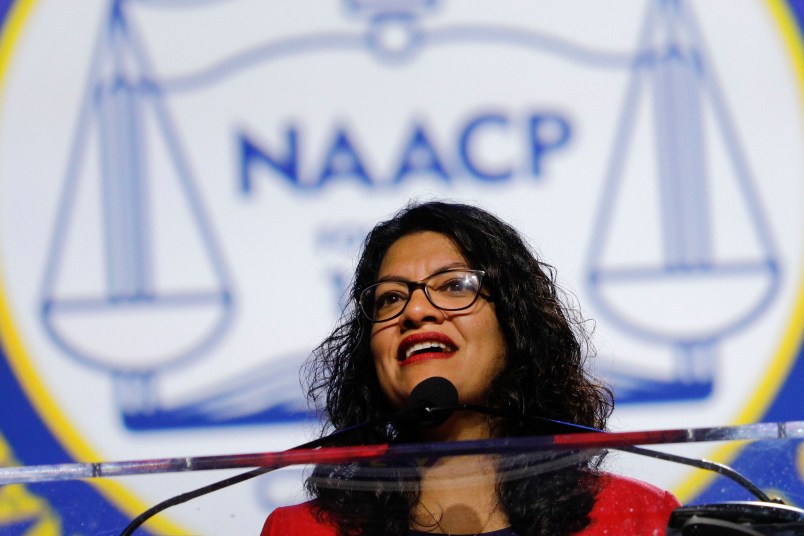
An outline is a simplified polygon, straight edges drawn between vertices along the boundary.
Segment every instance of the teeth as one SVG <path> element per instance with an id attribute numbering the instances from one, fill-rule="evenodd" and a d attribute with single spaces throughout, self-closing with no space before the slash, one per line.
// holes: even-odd
<path id="1" fill-rule="evenodd" d="M 408 359 L 412 355 L 417 352 L 432 348 L 441 351 L 448 351 L 449 347 L 443 343 L 437 342 L 421 342 L 414 345 L 407 349 L 405 355 L 405 359 Z"/>

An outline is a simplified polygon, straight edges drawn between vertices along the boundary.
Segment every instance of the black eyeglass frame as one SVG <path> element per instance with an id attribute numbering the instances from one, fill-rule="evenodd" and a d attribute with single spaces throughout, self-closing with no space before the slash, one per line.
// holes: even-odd
<path id="1" fill-rule="evenodd" d="M 482 294 L 484 279 L 487 274 L 484 270 L 477 270 L 465 268 L 453 268 L 434 273 L 422 280 L 416 281 L 408 281 L 400 279 L 389 279 L 377 282 L 362 289 L 358 295 L 358 305 L 361 312 L 370 322 L 375 323 L 390 321 L 402 315 L 406 309 L 416 289 L 421 289 L 430 304 L 440 310 L 447 311 L 458 311 L 467 309 L 473 306 L 481 295 L 487 300 L 490 300 L 490 296 Z M 452 272 L 456 272 L 471 273 L 478 277 L 478 286 L 476 294 L 469 304 L 458 308 L 447 308 L 437 305 L 430 296 L 427 284 L 431 279 Z M 404 305 L 395 315 L 380 320 L 376 320 L 366 311 L 364 298 L 372 289 L 389 282 L 395 282 L 407 285 L 408 291 L 408 295 Z"/>

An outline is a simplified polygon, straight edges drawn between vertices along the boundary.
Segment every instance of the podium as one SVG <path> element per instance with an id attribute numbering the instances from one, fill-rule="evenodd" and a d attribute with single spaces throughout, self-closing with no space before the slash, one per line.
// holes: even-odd
<path id="1" fill-rule="evenodd" d="M 85 536 L 105 536 L 123 534 L 134 515 L 107 512 L 108 506 L 88 504 L 86 500 L 70 504 L 71 488 L 92 485 L 100 494 L 129 494 L 129 510 L 145 510 L 154 505 L 144 504 L 136 497 L 136 489 L 146 483 L 163 482 L 166 490 L 175 489 L 177 480 L 188 492 L 250 471 L 249 478 L 241 478 L 265 492 L 266 504 L 301 503 L 307 498 L 299 492 L 280 497 L 269 496 L 278 488 L 300 489 L 300 483 L 312 464 L 353 467 L 353 478 L 332 480 L 319 479 L 319 485 L 370 492 L 378 487 L 416 490 L 422 470 L 450 461 L 451 473 L 438 484 L 445 486 L 466 486 L 482 476 L 475 473 L 478 456 L 497 465 L 501 480 L 522 479 L 552 474 L 587 460 L 599 461 L 601 472 L 649 481 L 656 472 L 692 467 L 693 474 L 705 490 L 673 512 L 666 531 L 667 535 L 734 534 L 804 535 L 804 421 L 721 427 L 612 433 L 594 432 L 460 442 L 325 447 L 274 452 L 142 460 L 0 467 L 0 514 L 6 518 L 0 525 L 0 535 L 26 534 L 39 524 L 43 533 L 58 534 L 58 516 L 79 516 Z M 131 530 L 130 534 L 259 534 L 264 518 L 251 516 L 246 519 L 244 504 L 231 493 L 240 483 L 218 489 L 172 506 Z M 698 458 L 691 447 L 712 444 L 731 449 L 732 467 Z M 26 512 L 37 512 L 37 496 L 61 497 L 40 513 L 26 517 Z M 177 494 L 165 491 L 165 501 Z M 626 512 L 630 504 L 615 505 Z M 273 485 L 253 484 L 266 481 Z"/>

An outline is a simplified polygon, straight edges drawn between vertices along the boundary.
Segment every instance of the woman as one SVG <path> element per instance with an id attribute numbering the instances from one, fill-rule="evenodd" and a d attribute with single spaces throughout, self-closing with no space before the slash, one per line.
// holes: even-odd
<path id="1" fill-rule="evenodd" d="M 603 429 L 613 406 L 609 390 L 587 375 L 584 366 L 589 341 L 583 326 L 561 302 L 552 268 L 536 259 L 515 229 L 485 211 L 468 205 L 433 202 L 410 206 L 374 228 L 366 239 L 352 288 L 352 304 L 341 323 L 313 354 L 310 397 L 324 406 L 332 428 L 341 429 L 402 410 L 413 387 L 433 375 L 448 378 L 457 388 L 460 402 L 491 407 L 512 417 L 503 419 L 472 412 L 456 412 L 440 426 L 428 429 L 409 429 L 402 425 L 359 429 L 338 444 L 401 443 L 419 441 L 448 441 L 537 435 L 549 432 L 534 417 L 543 417 Z M 663 534 L 671 510 L 679 505 L 671 495 L 645 484 L 597 472 L 595 461 L 580 461 L 549 472 L 514 479 L 504 478 L 506 461 L 482 456 L 444 459 L 417 467 L 418 479 L 415 488 L 386 485 L 367 490 L 348 485 L 366 468 L 358 464 L 316 468 L 306 485 L 314 501 L 277 510 L 267 519 L 262 536 L 285 534 L 324 535 L 488 534 L 511 536 L 575 534 Z M 438 484 L 467 469 L 475 475 L 465 486 L 444 486 Z"/>

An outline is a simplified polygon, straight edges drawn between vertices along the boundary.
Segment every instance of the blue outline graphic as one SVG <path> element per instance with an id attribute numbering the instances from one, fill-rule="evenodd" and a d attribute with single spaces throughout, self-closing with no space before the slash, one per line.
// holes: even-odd
<path id="1" fill-rule="evenodd" d="M 201 199 L 193 183 L 193 175 L 165 103 L 139 82 L 152 69 L 134 28 L 126 21 L 122 0 L 111 4 L 106 28 L 102 30 L 93 62 L 70 157 L 60 205 L 53 232 L 42 289 L 41 314 L 44 327 L 55 343 L 68 355 L 86 364 L 110 371 L 116 380 L 124 417 L 134 419 L 141 425 L 148 418 L 161 428 L 164 418 L 153 383 L 157 374 L 168 366 L 176 366 L 198 358 L 220 339 L 231 322 L 233 301 L 230 279 Z M 145 166 L 148 160 L 144 130 L 145 115 L 152 112 L 175 171 L 174 177 L 184 197 L 193 225 L 205 247 L 206 259 L 216 281 L 215 287 L 193 291 L 172 291 L 159 288 L 153 273 L 153 233 L 159 231 L 150 224 L 151 183 L 157 178 L 147 176 Z M 59 276 L 76 208 L 78 191 L 82 185 L 90 128 L 97 126 L 100 154 L 101 218 L 104 224 L 102 255 L 105 260 L 105 293 L 98 295 L 66 296 L 59 292 Z M 137 335 L 144 339 L 152 337 L 147 328 L 164 330 L 166 320 L 197 312 L 200 307 L 218 317 L 201 332 L 174 331 L 179 342 L 170 347 L 156 349 L 169 364 L 152 368 L 142 367 L 135 358 L 130 365 L 108 365 L 102 350 L 94 349 L 90 342 L 71 332 L 70 327 L 74 322 L 97 322 L 117 314 L 127 323 L 126 314 L 147 311 L 162 313 L 158 326 L 131 325 L 131 329 L 146 328 Z M 158 177 L 163 182 L 171 177 Z"/>
<path id="2" fill-rule="evenodd" d="M 620 371 L 613 374 L 618 403 L 654 402 L 699 399 L 709 396 L 713 387 L 717 342 L 755 321 L 770 304 L 778 291 L 781 276 L 778 256 L 750 170 L 689 5 L 676 0 L 663 0 L 652 4 L 646 15 L 638 47 L 644 57 L 652 57 L 652 61 L 635 64 L 625 98 L 619 126 L 591 240 L 587 274 L 589 289 L 595 304 L 608 318 L 633 337 L 673 347 L 676 366 L 673 380 L 652 379 L 647 372 Z M 654 266 L 603 266 L 602 260 L 610 240 L 618 197 L 623 194 L 623 171 L 634 132 L 640 100 L 653 98 L 655 149 L 658 155 L 656 185 L 659 191 L 660 237 L 664 261 Z M 726 310 L 729 317 L 687 333 L 672 332 L 667 326 L 647 324 L 644 318 L 630 317 L 606 296 L 606 290 L 638 284 L 644 300 L 660 300 L 652 291 L 677 282 L 739 281 L 748 277 L 764 282 L 763 294 L 738 314 Z M 717 258 L 714 250 L 709 201 L 712 194 L 706 167 L 703 107 L 708 104 L 713 111 L 717 132 L 726 147 L 734 176 L 761 249 L 760 258 L 724 261 Z"/>

